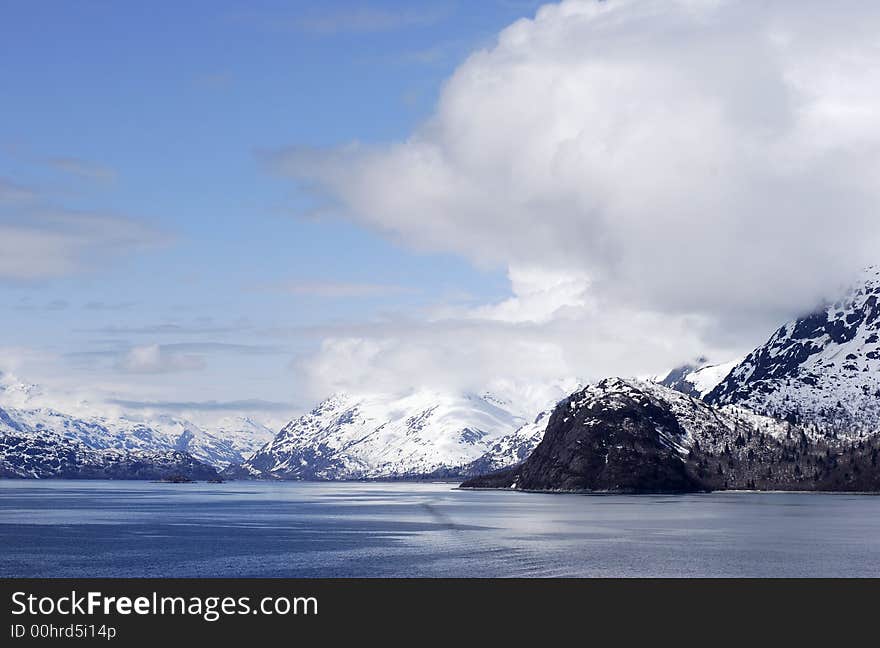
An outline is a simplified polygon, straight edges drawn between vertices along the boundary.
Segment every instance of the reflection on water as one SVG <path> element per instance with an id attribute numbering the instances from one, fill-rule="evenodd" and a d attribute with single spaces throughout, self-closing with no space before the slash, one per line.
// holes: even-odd
<path id="1" fill-rule="evenodd" d="M 725 493 L 679 496 L 607 496 L 545 495 L 492 491 L 457 491 L 452 484 L 362 483 L 297 483 L 157 484 L 142 482 L 66 482 L 0 481 L 0 576 L 42 577 L 185 576 L 320 577 L 359 576 L 533 577 L 538 576 L 880 576 L 880 497 L 862 495 Z"/>

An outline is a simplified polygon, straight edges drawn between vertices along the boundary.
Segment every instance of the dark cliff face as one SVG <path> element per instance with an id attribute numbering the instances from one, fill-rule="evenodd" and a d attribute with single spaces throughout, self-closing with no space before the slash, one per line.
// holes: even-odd
<path id="1" fill-rule="evenodd" d="M 701 490 L 700 484 L 687 473 L 685 464 L 674 446 L 683 436 L 683 432 L 673 414 L 638 394 L 612 397 L 592 403 L 592 407 L 571 407 L 582 395 L 577 393 L 555 411 L 550 421 L 544 438 L 519 472 L 516 482 L 519 488 L 531 490 L 548 490 L 553 489 L 628 492 L 687 492 Z"/>
<path id="2" fill-rule="evenodd" d="M 555 408 L 543 440 L 524 463 L 512 469 L 470 479 L 461 485 L 466 488 L 515 488 L 519 490 L 636 493 L 675 493 L 731 489 L 825 491 L 880 491 L 880 435 L 852 439 L 766 418 L 738 408 L 720 409 L 658 385 L 612 379 L 578 392 Z"/>
<path id="3" fill-rule="evenodd" d="M 703 485 L 689 473 L 682 455 L 682 444 L 685 434 L 674 415 L 638 389 L 617 390 L 612 381 L 604 381 L 597 387 L 608 392 L 597 397 L 586 390 L 576 393 L 558 405 L 549 422 L 544 438 L 526 461 L 518 468 L 504 473 L 475 478 L 464 483 L 464 487 L 514 487 L 524 490 L 603 491 L 629 493 L 691 492 L 703 490 Z"/>

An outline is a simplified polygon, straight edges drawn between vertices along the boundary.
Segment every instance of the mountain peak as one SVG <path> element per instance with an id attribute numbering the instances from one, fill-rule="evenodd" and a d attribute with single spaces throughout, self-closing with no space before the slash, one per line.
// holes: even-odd
<path id="1" fill-rule="evenodd" d="M 813 423 L 822 428 L 839 430 L 852 434 L 875 429 L 880 422 L 880 269 L 870 268 L 862 282 L 849 290 L 843 298 L 824 308 L 786 323 L 777 330 L 766 343 L 754 350 L 739 364 L 706 397 L 709 402 L 720 404 L 739 404 L 765 414 Z"/>
<path id="2" fill-rule="evenodd" d="M 743 359 L 742 357 L 723 363 L 717 364 L 708 363 L 706 359 L 702 357 L 695 362 L 682 365 L 671 370 L 663 379 L 655 381 L 659 384 L 694 397 L 702 398 L 709 394 Z"/>
<path id="3" fill-rule="evenodd" d="M 526 421 L 501 399 L 469 393 L 446 393 L 422 388 L 403 395 L 381 394 L 358 395 L 336 394 L 323 401 L 312 411 L 288 423 L 275 438 L 245 463 L 244 468 L 249 474 L 284 479 L 331 479 L 401 477 L 419 475 L 453 473 L 484 455 L 496 441 L 521 427 Z"/>

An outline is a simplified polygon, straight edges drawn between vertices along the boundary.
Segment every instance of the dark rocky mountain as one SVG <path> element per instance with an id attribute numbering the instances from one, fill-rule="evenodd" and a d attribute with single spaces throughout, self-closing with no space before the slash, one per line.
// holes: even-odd
<path id="1" fill-rule="evenodd" d="M 577 393 L 559 405 L 552 415 L 542 441 L 523 464 L 515 470 L 511 485 L 526 490 L 602 491 L 629 492 L 687 492 L 701 489 L 700 482 L 687 472 L 681 453 L 687 442 L 687 433 L 667 406 L 625 381 L 608 380 Z"/>
<path id="2" fill-rule="evenodd" d="M 850 291 L 841 301 L 781 326 L 767 342 L 753 351 L 704 397 L 707 402 L 718 405 L 737 404 L 768 415 L 815 427 L 822 431 L 855 438 L 880 432 L 880 271 L 871 269 L 863 283 Z"/>
<path id="3" fill-rule="evenodd" d="M 854 440 L 838 438 L 755 414 L 743 408 L 729 406 L 719 409 L 700 400 L 654 383 L 614 378 L 577 392 L 559 404 L 552 414 L 544 438 L 527 460 L 514 468 L 467 480 L 462 488 L 511 488 L 530 491 L 559 491 L 641 493 L 691 492 L 723 489 L 880 491 L 880 470 L 877 466 L 880 438 Z"/>

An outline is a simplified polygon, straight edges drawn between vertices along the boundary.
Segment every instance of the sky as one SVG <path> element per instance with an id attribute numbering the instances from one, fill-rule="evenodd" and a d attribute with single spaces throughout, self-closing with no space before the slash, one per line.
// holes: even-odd
<path id="1" fill-rule="evenodd" d="M 279 421 L 334 391 L 484 390 L 542 403 L 551 384 L 614 375 L 653 375 L 702 355 L 722 363 L 764 341 L 779 324 L 834 295 L 879 250 L 880 70 L 880 8 L 865 2 L 738 3 L 721 0 L 574 0 L 543 6 L 528 1 L 316 2 L 67 3 L 3 0 L 0 17 L 0 371 L 100 404 L 210 413 L 242 411 Z"/>

